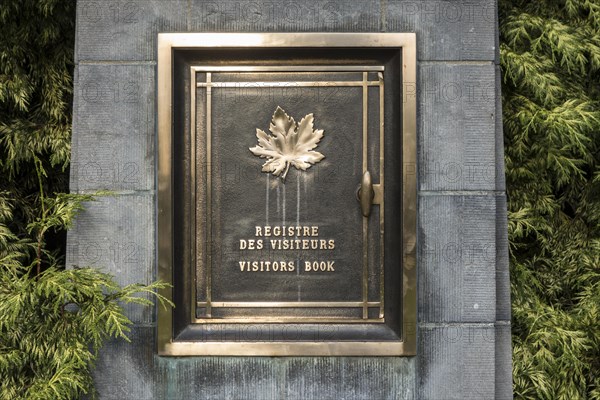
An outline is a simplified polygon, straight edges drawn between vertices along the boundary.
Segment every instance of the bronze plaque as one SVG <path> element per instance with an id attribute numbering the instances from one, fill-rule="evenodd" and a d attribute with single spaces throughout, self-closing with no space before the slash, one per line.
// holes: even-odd
<path id="1" fill-rule="evenodd" d="M 415 213 L 416 209 L 415 142 L 415 34 L 159 34 L 159 186 L 158 201 L 159 277 L 172 283 L 173 289 L 163 293 L 177 304 L 173 310 L 159 309 L 159 354 L 172 355 L 409 355 L 415 352 Z"/>

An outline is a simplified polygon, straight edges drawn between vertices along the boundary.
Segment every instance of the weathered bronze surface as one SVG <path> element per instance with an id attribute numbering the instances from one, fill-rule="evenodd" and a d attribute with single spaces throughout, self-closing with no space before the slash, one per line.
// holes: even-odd
<path id="1" fill-rule="evenodd" d="M 175 289 L 162 293 L 178 305 L 174 310 L 159 310 L 159 354 L 171 355 L 409 355 L 415 352 L 415 215 L 416 211 L 415 142 L 415 100 L 404 93 L 409 84 L 414 92 L 415 64 L 415 34 L 160 34 L 159 39 L 159 187 L 158 199 L 159 277 L 172 283 Z M 249 329 L 258 332 L 253 335 L 239 335 Z"/>
<path id="2" fill-rule="evenodd" d="M 211 165 L 210 177 L 197 190 L 196 204 L 209 196 L 219 201 L 201 209 L 196 218 L 206 220 L 208 215 L 216 216 L 205 224 L 211 227 L 212 235 L 199 235 L 196 260 L 197 278 L 197 323 L 315 322 L 345 322 L 350 323 L 383 322 L 381 308 L 383 291 L 378 290 L 383 263 L 377 251 L 376 229 L 370 232 L 352 198 L 353 183 L 362 172 L 362 165 L 378 165 L 377 150 L 361 163 L 354 162 L 365 154 L 363 146 L 379 149 L 382 126 L 378 121 L 383 74 L 377 74 L 377 81 L 368 82 L 368 71 L 344 71 L 342 66 L 322 66 L 320 71 L 272 72 L 257 66 L 251 71 L 205 71 L 197 80 L 196 88 L 211 87 L 210 96 L 203 90 L 196 94 L 197 115 L 203 115 L 209 125 L 207 109 L 211 108 L 210 129 L 195 126 L 197 153 L 205 154 Z M 268 158 L 261 170 L 282 178 L 273 180 L 257 171 L 255 160 L 240 143 L 252 143 L 255 139 L 249 135 L 259 115 L 269 115 L 271 136 L 257 129 L 258 146 L 248 148 L 252 154 Z M 319 118 L 337 138 L 324 137 L 322 129 L 314 129 L 314 113 L 308 113 L 298 123 L 278 105 L 272 117 L 268 105 L 281 102 L 307 112 L 314 105 Z M 324 159 L 323 154 L 313 150 L 322 140 L 329 156 L 317 171 L 301 172 Z M 261 99 L 258 103 L 245 93 L 237 93 L 232 97 L 225 89 L 233 88 L 239 92 L 249 84 Z M 244 173 L 244 179 L 234 182 L 226 177 L 231 164 Z M 367 89 L 373 89 L 371 94 L 374 111 L 369 122 Z M 208 169 L 196 163 L 196 173 L 203 177 L 209 174 Z M 285 179 L 292 165 L 298 170 L 287 183 Z M 327 98 L 325 102 L 313 93 L 317 90 Z M 219 113 L 216 109 L 227 110 L 236 109 L 236 113 Z M 285 92 L 268 92 L 275 88 L 286 88 Z M 301 88 L 290 93 L 289 88 Z M 245 219 L 246 227 L 239 225 Z"/>

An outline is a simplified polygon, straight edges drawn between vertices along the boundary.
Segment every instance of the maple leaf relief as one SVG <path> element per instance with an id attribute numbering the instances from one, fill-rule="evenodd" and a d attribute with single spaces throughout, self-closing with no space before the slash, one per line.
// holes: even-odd
<path id="1" fill-rule="evenodd" d="M 248 149 L 255 155 L 268 160 L 262 166 L 262 172 L 270 172 L 276 176 L 280 176 L 284 182 L 291 165 L 300 170 L 306 170 L 323 159 L 325 155 L 313 150 L 318 145 L 324 134 L 323 130 L 313 130 L 313 124 L 314 118 L 312 113 L 307 115 L 297 124 L 292 117 L 288 116 L 279 105 L 273 115 L 269 130 L 272 134 L 268 134 L 262 130 L 257 128 L 256 133 L 258 140 L 258 145 Z"/>

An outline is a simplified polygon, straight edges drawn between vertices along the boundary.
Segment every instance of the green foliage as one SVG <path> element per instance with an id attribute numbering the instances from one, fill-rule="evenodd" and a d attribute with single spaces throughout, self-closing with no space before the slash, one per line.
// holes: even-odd
<path id="1" fill-rule="evenodd" d="M 513 315 L 513 373 L 515 398 L 531 399 L 600 399 L 600 75 L 600 2 L 587 0 L 562 0 L 520 1 L 500 0 L 501 62 L 503 73 L 503 102 L 508 199 Z"/>
<path id="2" fill-rule="evenodd" d="M 513 311 L 513 370 L 515 398 L 531 399 L 600 399 L 600 119 L 600 3 L 596 0 L 500 0 L 501 62 L 503 73 L 503 96 Z M 123 303 L 151 304 L 147 297 L 163 284 L 118 286 L 111 276 L 94 269 L 63 269 L 61 235 L 69 227 L 84 201 L 92 200 L 91 196 L 65 194 L 70 145 L 75 0 L 3 0 L 0 4 L 0 204 L 0 399 L 75 399 L 94 390 L 90 372 L 102 343 L 109 337 L 126 337 L 130 324 L 121 307 Z"/>
<path id="3" fill-rule="evenodd" d="M 163 304 L 168 301 L 155 292 L 168 286 L 158 281 L 150 285 L 133 284 L 121 288 L 111 276 L 92 268 L 64 269 L 58 252 L 49 250 L 44 240 L 49 230 L 65 230 L 70 227 L 78 212 L 83 209 L 82 203 L 95 200 L 92 195 L 58 193 L 48 198 L 43 190 L 46 173 L 39 158 L 34 155 L 35 174 L 39 183 L 39 194 L 32 198 L 33 204 L 30 208 L 37 210 L 24 229 L 28 235 L 16 235 L 9 228 L 19 204 L 7 190 L 0 193 L 0 399 L 77 399 L 86 393 L 94 395 L 91 373 L 101 345 L 110 337 L 126 339 L 132 322 L 125 316 L 122 304 L 135 303 L 148 306 L 154 303 L 148 298 L 155 295 Z"/>
<path id="4" fill-rule="evenodd" d="M 51 267 L 35 276 L 30 274 L 30 266 L 26 267 L 2 257 L 0 276 L 0 374 L 0 399 L 79 399 L 83 393 L 93 393 L 93 384 L 90 372 L 102 343 L 109 337 L 126 338 L 131 322 L 124 314 L 121 303 L 133 303 L 151 305 L 152 301 L 144 297 L 139 297 L 140 292 L 154 294 L 155 290 L 166 287 L 161 282 L 150 285 L 131 285 L 121 288 L 110 276 L 92 268 L 61 270 Z"/>
<path id="5" fill-rule="evenodd" d="M 34 156 L 42 154 L 54 166 L 67 166 L 70 155 L 70 138 L 74 35 L 75 11 L 75 2 L 62 0 L 8 0 L 0 3 L 0 99 L 0 143 L 2 147 L 1 171 L 13 177 L 21 173 L 30 171 Z"/>
<path id="6" fill-rule="evenodd" d="M 153 297 L 164 300 L 156 291 L 167 286 L 160 282 L 149 285 L 131 285 L 121 288 L 111 276 L 91 268 L 64 269 L 64 233 L 72 224 L 83 203 L 95 199 L 90 195 L 67 194 L 67 169 L 69 165 L 75 10 L 75 0 L 3 0 L 0 4 L 0 124 L 0 400 L 31 399 L 79 399 L 86 393 L 94 396 L 91 372 L 101 346 L 109 337 L 126 339 L 132 322 L 125 316 L 122 305 L 129 303 L 151 305 Z"/>

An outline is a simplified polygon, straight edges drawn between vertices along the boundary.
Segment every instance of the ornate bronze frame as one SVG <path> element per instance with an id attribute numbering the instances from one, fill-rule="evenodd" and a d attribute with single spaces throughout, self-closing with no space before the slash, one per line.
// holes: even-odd
<path id="1" fill-rule="evenodd" d="M 368 355 L 384 356 L 397 355 L 414 355 L 416 351 L 416 211 L 417 207 L 416 186 L 416 43 L 415 33 L 245 33 L 167 33 L 158 35 L 158 221 L 158 277 L 167 282 L 173 283 L 173 159 L 173 54 L 175 50 L 225 48 L 304 48 L 308 47 L 345 48 L 369 48 L 398 49 L 402 55 L 402 107 L 400 111 L 402 116 L 402 235 L 403 257 L 401 264 L 403 276 L 402 301 L 402 341 L 262 341 L 230 341 L 173 340 L 173 310 L 158 307 L 158 352 L 162 355 L 180 356 L 185 355 L 212 355 L 216 356 L 235 355 L 287 356 L 310 355 Z M 382 201 L 381 188 L 374 187 L 375 196 L 374 203 Z M 166 298 L 173 299 L 173 289 L 166 289 L 161 292 Z M 189 319 L 191 324 L 201 322 L 192 314 Z"/>

